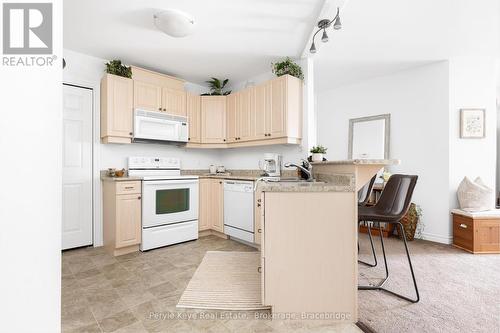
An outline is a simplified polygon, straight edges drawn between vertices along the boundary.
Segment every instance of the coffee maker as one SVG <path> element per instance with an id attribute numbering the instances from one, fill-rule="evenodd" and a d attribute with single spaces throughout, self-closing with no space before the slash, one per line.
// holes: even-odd
<path id="1" fill-rule="evenodd" d="M 266 153 L 265 155 L 264 153 L 264 159 L 259 161 L 259 167 L 265 174 L 265 176 L 272 177 L 280 177 L 281 173 L 281 155 L 277 154 L 270 153 Z"/>

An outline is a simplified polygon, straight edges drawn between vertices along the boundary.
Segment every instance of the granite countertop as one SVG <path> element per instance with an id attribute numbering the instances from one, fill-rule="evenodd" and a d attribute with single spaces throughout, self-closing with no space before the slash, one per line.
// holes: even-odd
<path id="1" fill-rule="evenodd" d="M 314 166 L 315 165 L 344 165 L 342 164 L 349 165 L 365 165 L 369 164 L 382 165 L 396 165 L 400 164 L 400 160 L 396 159 L 349 159 L 347 160 L 337 160 L 317 162 L 314 162 L 310 163 Z"/>
<path id="2" fill-rule="evenodd" d="M 121 177 L 112 177 L 107 174 L 107 170 L 101 170 L 100 175 L 101 180 L 104 181 L 141 181 L 142 179 L 143 178 L 139 177 L 128 176 L 128 173 Z"/>
<path id="3" fill-rule="evenodd" d="M 318 181 L 310 182 L 259 182 L 257 189 L 258 191 L 267 192 L 354 192 L 354 175 L 345 175 L 344 173 L 343 177 L 348 177 L 350 185 L 346 185 L 339 183 L 331 183 Z"/>

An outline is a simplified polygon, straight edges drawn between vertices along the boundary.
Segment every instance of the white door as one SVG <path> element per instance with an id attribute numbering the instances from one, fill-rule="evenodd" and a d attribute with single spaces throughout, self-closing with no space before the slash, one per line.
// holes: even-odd
<path id="1" fill-rule="evenodd" d="M 62 249 L 66 249 L 93 244 L 92 232 L 93 228 L 92 211 L 92 90 L 67 85 L 63 85 L 63 156 L 62 161 L 63 165 L 62 194 Z"/>

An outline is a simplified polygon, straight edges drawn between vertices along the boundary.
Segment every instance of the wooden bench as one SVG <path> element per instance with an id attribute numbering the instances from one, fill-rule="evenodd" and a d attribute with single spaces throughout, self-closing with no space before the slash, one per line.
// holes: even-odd
<path id="1" fill-rule="evenodd" d="M 457 247 L 472 253 L 500 253 L 500 209 L 480 212 L 468 212 L 457 209 L 451 211 L 453 218 L 453 246 Z"/>

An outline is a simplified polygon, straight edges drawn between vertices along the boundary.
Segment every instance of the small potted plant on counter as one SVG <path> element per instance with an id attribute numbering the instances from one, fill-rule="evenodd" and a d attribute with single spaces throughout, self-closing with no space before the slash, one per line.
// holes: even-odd
<path id="1" fill-rule="evenodd" d="M 327 148 L 321 145 L 316 145 L 318 146 L 313 146 L 311 150 L 310 151 L 312 154 L 312 161 L 314 162 L 318 162 L 323 161 L 324 155 L 325 153 L 326 155 Z"/>

